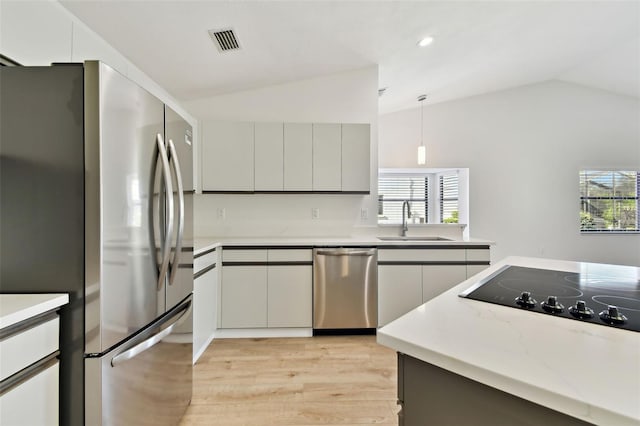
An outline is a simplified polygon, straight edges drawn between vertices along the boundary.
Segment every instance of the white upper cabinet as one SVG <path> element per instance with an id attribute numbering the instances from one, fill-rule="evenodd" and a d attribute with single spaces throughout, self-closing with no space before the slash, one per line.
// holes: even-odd
<path id="1" fill-rule="evenodd" d="M 312 125 L 307 123 L 284 123 L 284 191 L 312 191 Z"/>
<path id="2" fill-rule="evenodd" d="M 54 62 L 69 62 L 72 58 L 72 21 L 68 14 L 54 2 L 2 1 L 0 17 L 0 52 L 6 56 L 26 66 L 47 66 Z"/>
<path id="3" fill-rule="evenodd" d="M 202 124 L 202 191 L 221 192 L 331 192 L 370 193 L 370 124 L 322 123 L 262 123 L 209 121 Z"/>
<path id="4" fill-rule="evenodd" d="M 204 122 L 202 128 L 202 186 L 204 191 L 254 191 L 254 124 L 246 122 Z"/>
<path id="5" fill-rule="evenodd" d="M 341 174 L 341 125 L 334 123 L 325 123 L 321 124 L 313 124 L 313 191 L 342 191 Z"/>
<path id="6" fill-rule="evenodd" d="M 342 124 L 342 174 L 342 191 L 351 192 L 370 192 L 370 124 Z"/>
<path id="7" fill-rule="evenodd" d="M 254 187 L 255 191 L 282 191 L 284 187 L 283 184 L 284 173 L 283 162 L 284 137 L 283 132 L 283 123 L 255 123 L 255 138 L 254 142 L 255 156 L 255 180 Z"/>

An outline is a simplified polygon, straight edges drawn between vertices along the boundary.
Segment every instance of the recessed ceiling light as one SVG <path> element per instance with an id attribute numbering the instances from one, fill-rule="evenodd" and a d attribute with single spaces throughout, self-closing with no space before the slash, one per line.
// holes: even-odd
<path id="1" fill-rule="evenodd" d="M 418 46 L 423 47 L 424 47 L 431 44 L 434 40 L 434 38 L 429 36 L 422 39 L 418 42 Z"/>

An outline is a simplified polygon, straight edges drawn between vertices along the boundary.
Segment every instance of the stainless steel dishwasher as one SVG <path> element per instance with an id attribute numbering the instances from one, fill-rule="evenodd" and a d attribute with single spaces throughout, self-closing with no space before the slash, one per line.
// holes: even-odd
<path id="1" fill-rule="evenodd" d="M 313 315 L 313 324 L 314 334 L 322 334 L 323 332 L 373 329 L 377 328 L 377 249 L 373 248 L 314 248 Z"/>

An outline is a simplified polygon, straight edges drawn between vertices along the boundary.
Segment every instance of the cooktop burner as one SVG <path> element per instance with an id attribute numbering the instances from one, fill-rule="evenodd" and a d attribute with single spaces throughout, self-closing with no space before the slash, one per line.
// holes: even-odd
<path id="1" fill-rule="evenodd" d="M 460 296 L 472 299 L 516 308 L 544 314 L 636 331 L 640 331 L 640 283 L 637 274 L 625 274 L 608 265 L 590 264 L 578 273 L 516 266 L 505 266 L 490 276 L 463 292 Z"/>

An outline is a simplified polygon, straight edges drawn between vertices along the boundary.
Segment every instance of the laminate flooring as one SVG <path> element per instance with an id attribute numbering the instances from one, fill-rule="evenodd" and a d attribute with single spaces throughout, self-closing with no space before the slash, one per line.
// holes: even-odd
<path id="1" fill-rule="evenodd" d="M 210 345 L 194 367 L 194 383 L 192 401 L 180 425 L 219 425 L 223 426 L 246 425 L 397 425 L 396 356 L 394 351 L 377 344 L 374 336 L 318 336 L 306 338 L 217 339 Z"/>

